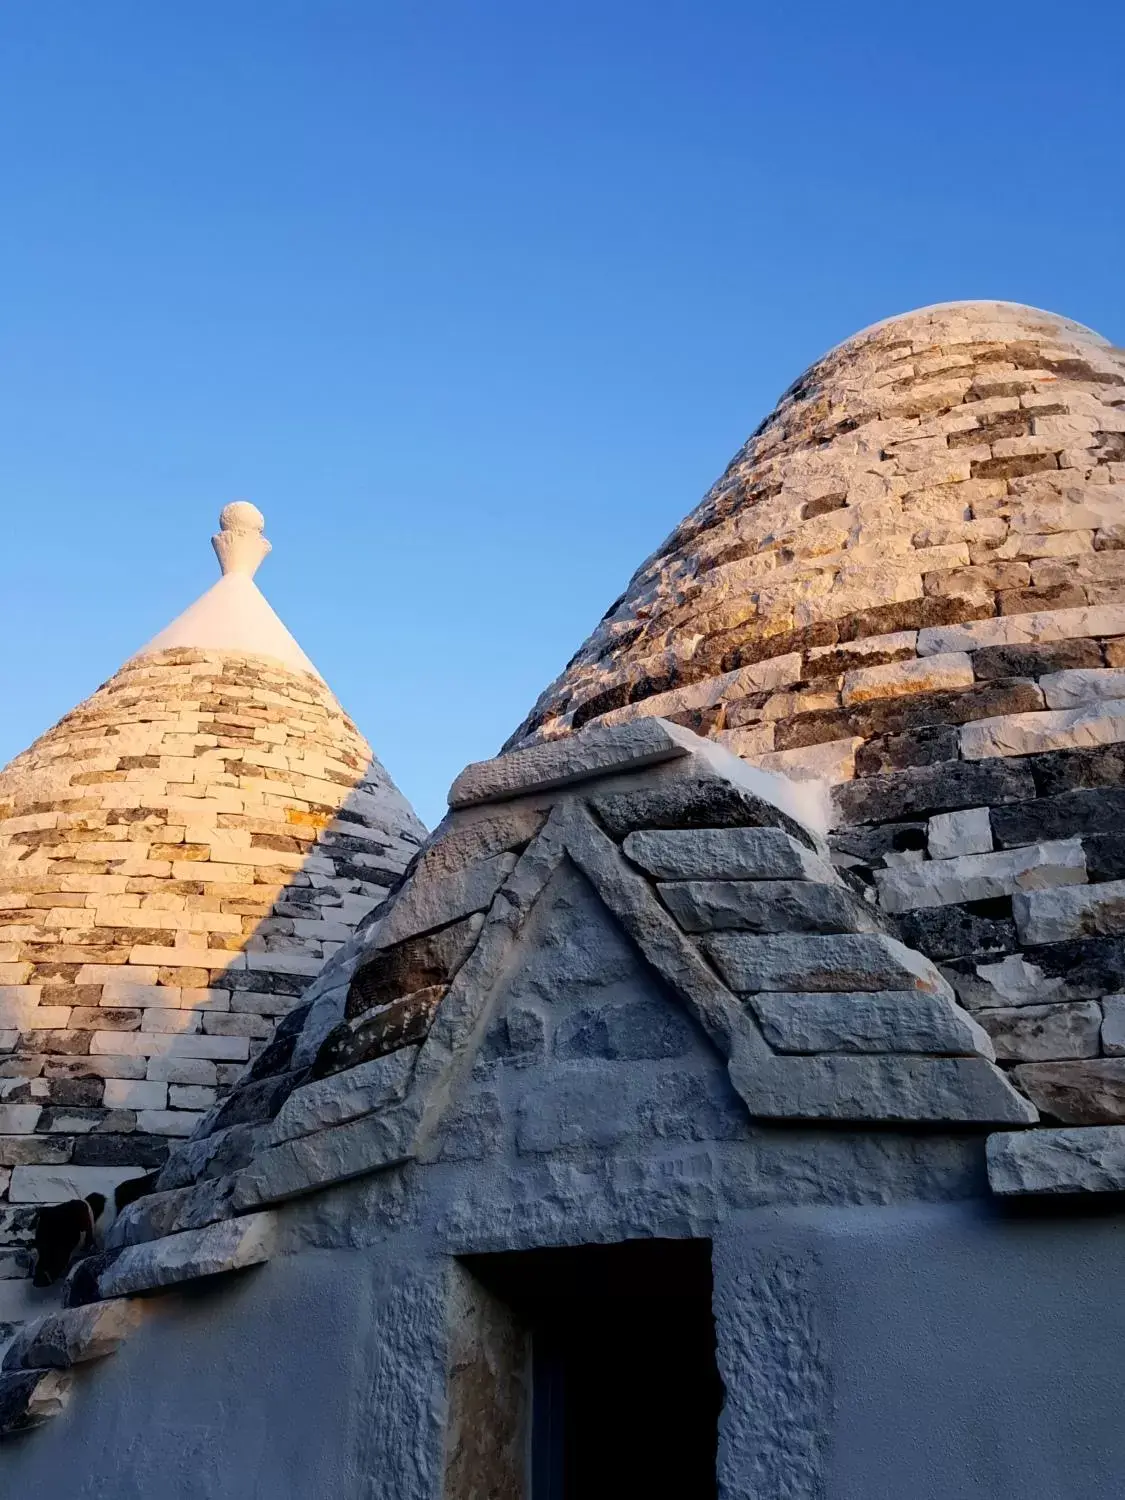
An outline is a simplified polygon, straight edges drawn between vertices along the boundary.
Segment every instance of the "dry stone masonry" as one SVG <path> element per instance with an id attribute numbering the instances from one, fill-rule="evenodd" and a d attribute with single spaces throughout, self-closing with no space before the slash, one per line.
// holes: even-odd
<path id="1" fill-rule="evenodd" d="M 97 1191 L 110 1195 L 117 1182 L 161 1166 L 171 1141 L 189 1136 L 263 1047 L 316 973 L 378 907 L 417 849 L 424 830 L 316 671 L 246 648 L 273 643 L 257 629 L 263 620 L 283 646 L 286 633 L 248 576 L 269 545 L 253 527 L 237 531 L 241 508 L 229 506 L 215 547 L 228 566 L 199 633 L 229 645 L 174 644 L 142 652 L 0 773 L 0 1212 L 9 1275 L 26 1271 L 25 1237 L 35 1205 Z M 232 581 L 253 604 L 252 630 L 224 592 Z"/>
<path id="2" fill-rule="evenodd" d="M 1066 1125 L 1125 1124 L 1125 883 L 1125 356 L 1079 324 L 1013 304 L 977 303 L 932 308 L 876 326 L 834 350 L 795 383 L 698 508 L 651 557 L 510 743 L 546 743 L 590 724 L 615 725 L 656 713 L 708 735 L 756 766 L 835 782 L 834 859 L 873 887 L 898 936 L 935 960 L 963 1003 L 992 1037 L 1001 1066 L 1048 1117 Z"/>
<path id="3" fill-rule="evenodd" d="M 720 1492 L 975 1494 L 1119 1489 L 1113 1298 L 1089 1298 L 1121 1269 L 1114 1215 L 1010 1215 L 997 1200 L 1125 1191 L 1125 568 L 1125 358 L 1087 329 L 1027 308 L 987 302 L 928 309 L 872 328 L 830 354 L 792 387 L 705 500 L 643 568 L 500 756 L 461 772 L 435 834 L 422 832 L 250 579 L 267 546 L 253 508 L 228 508 L 216 544 L 225 577 L 97 695 L 14 764 L 1 838 L 10 922 L 7 1132 L 14 1240 L 49 1182 L 80 1187 L 160 1163 L 154 1182 L 67 1276 L 64 1303 L 10 1337 L 0 1371 L 0 1436 L 62 1414 L 83 1369 L 122 1344 L 126 1376 L 64 1414 L 60 1460 L 13 1444 L 15 1481 L 31 1494 L 47 1474 L 95 1472 L 108 1433 L 132 1432 L 137 1382 L 155 1381 L 158 1445 L 110 1448 L 139 1494 L 159 1486 L 173 1434 L 224 1454 L 209 1496 L 254 1483 L 314 1489 L 341 1451 L 366 1493 L 462 1497 L 510 1376 L 527 1396 L 518 1325 L 497 1360 L 472 1265 L 496 1253 L 684 1239 L 706 1248 L 722 1401 L 715 1456 Z M 247 1347 L 291 1442 L 277 1465 L 230 1374 Z M 153 1295 L 241 1272 L 223 1300 Z M 1013 1394 L 1002 1435 L 979 1419 L 1000 1388 Z M 331 1330 L 321 1366 L 310 1363 L 321 1323 Z M 512 1419 L 503 1444 L 521 1454 L 524 1431 Z"/>
<path id="4" fill-rule="evenodd" d="M 1032 1125 L 1037 1113 L 995 1066 L 993 1044 L 930 961 L 891 936 L 870 892 L 833 868 L 820 832 L 794 816 L 792 788 L 678 726 L 655 720 L 597 730 L 467 768 L 449 794 L 453 808 L 384 910 L 335 954 L 240 1083 L 169 1156 L 152 1191 L 124 1211 L 109 1231 L 104 1251 L 78 1263 L 68 1285 L 69 1310 L 25 1329 L 10 1350 L 10 1432 L 52 1414 L 25 1370 L 40 1349 L 64 1366 L 92 1339 L 89 1308 L 262 1263 L 284 1244 L 282 1207 L 373 1174 L 428 1173 L 499 1150 L 506 1134 L 521 1171 L 594 1141 L 601 1153 L 656 1148 L 669 1139 L 741 1139 L 750 1121 L 861 1130 L 943 1125 L 958 1133 Z M 653 978 L 637 988 L 635 953 Z M 575 984 L 589 999 L 575 1008 L 566 998 Z M 548 937 L 561 914 L 567 937 Z"/>

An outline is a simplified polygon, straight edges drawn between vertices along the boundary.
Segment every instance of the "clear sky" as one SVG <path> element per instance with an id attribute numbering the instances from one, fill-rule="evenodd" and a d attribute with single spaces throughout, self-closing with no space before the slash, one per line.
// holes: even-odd
<path id="1" fill-rule="evenodd" d="M 790 4 L 727 0 L 11 0 L 0 11 L 0 487 L 5 565 L 0 597 L 0 763 L 91 690 L 216 577 L 208 539 L 224 502 L 247 497 L 263 509 L 275 550 L 257 580 L 428 822 L 437 821 L 448 782 L 466 761 L 492 754 L 656 544 L 694 504 L 788 383 L 822 351 L 868 322 L 933 301 L 990 296 L 1054 308 L 1125 343 L 1125 5 L 1109 0 Z"/>

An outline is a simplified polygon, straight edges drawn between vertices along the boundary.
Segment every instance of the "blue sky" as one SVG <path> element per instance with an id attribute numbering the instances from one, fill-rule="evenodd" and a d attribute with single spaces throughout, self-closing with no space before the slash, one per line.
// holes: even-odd
<path id="1" fill-rule="evenodd" d="M 870 321 L 932 301 L 992 296 L 1054 308 L 1125 343 L 1125 6 L 1100 3 L 757 4 L 741 0 L 208 0 L 150 5 L 138 0 L 11 0 L 0 16 L 0 498 L 7 563 L 0 598 L 0 763 L 93 688 L 214 579 L 208 539 L 224 502 L 248 497 L 264 510 L 275 549 L 258 581 L 428 822 L 439 817 L 447 784 L 465 762 L 492 754 L 649 552 L 698 499 L 785 386 L 820 352 Z"/>

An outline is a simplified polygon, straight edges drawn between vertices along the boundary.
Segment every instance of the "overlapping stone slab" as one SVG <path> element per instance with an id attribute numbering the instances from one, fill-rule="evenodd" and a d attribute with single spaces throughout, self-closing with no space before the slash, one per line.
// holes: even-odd
<path id="1" fill-rule="evenodd" d="M 275 1221 L 270 1213 L 258 1213 L 225 1220 L 198 1230 L 174 1233 L 146 1244 L 129 1245 L 119 1251 L 98 1277 L 98 1290 L 103 1299 L 134 1295 L 260 1264 L 269 1258 L 273 1248 Z"/>
<path id="2" fill-rule="evenodd" d="M 41 1318 L 21 1329 L 6 1351 L 3 1360 L 3 1371 L 62 1369 L 108 1356 L 138 1327 L 145 1314 L 144 1303 L 122 1298 L 64 1309 Z"/>

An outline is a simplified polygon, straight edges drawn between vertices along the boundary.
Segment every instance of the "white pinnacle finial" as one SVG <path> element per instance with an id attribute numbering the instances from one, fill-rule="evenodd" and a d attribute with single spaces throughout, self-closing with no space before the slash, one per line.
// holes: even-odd
<path id="1" fill-rule="evenodd" d="M 211 538 L 223 574 L 238 573 L 251 578 L 265 557 L 271 550 L 271 545 L 262 533 L 265 524 L 263 515 L 253 504 L 243 501 L 236 501 L 225 506 L 220 515 L 220 532 Z"/>

